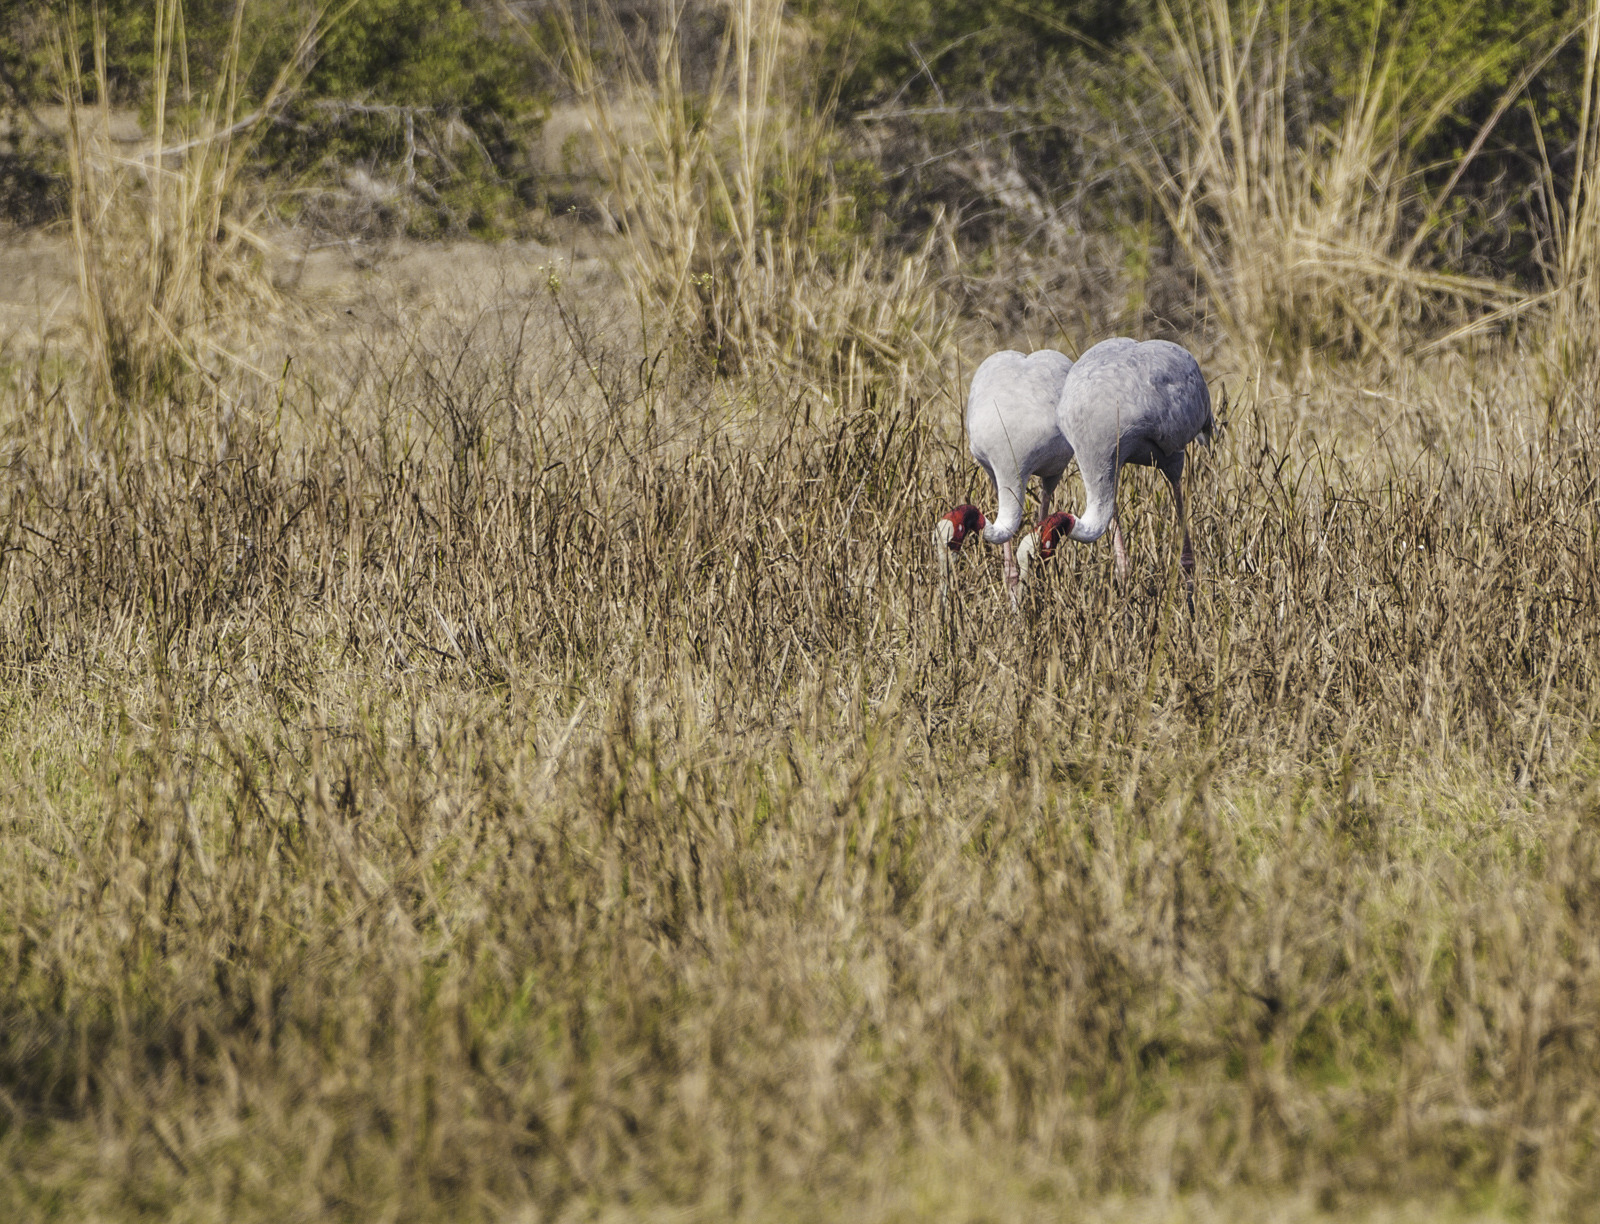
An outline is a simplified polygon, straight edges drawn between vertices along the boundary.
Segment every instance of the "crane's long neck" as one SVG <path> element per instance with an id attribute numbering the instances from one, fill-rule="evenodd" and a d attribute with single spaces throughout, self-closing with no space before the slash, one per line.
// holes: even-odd
<path id="1" fill-rule="evenodd" d="M 1114 505 L 1092 506 L 1086 509 L 1083 515 L 1077 518 L 1068 536 L 1073 541 L 1088 543 L 1098 540 L 1107 530 L 1115 514 Z"/>
<path id="2" fill-rule="evenodd" d="M 1117 464 L 1104 468 L 1094 465 L 1080 465 L 1080 471 L 1084 480 L 1086 504 L 1082 514 L 1077 518 L 1068 534 L 1072 540 L 1086 543 L 1095 541 L 1106 532 L 1115 516 Z"/>
<path id="3" fill-rule="evenodd" d="M 983 540 L 992 545 L 1000 545 L 1013 538 L 1020 527 L 1023 519 L 1023 498 L 1021 490 L 1001 485 L 997 487 L 998 507 L 995 519 L 983 530 Z"/>
<path id="4" fill-rule="evenodd" d="M 938 594 L 941 608 L 945 607 L 948 602 L 951 578 L 952 561 L 950 544 L 954 537 L 954 524 L 946 517 L 937 523 L 933 535 L 934 547 L 938 558 L 939 580 Z"/>

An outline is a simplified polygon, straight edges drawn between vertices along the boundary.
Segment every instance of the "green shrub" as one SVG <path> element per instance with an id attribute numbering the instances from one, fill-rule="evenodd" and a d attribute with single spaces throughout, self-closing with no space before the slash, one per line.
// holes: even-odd
<path id="1" fill-rule="evenodd" d="M 455 0 L 364 0 L 331 32 L 286 125 L 268 145 L 284 167 L 323 182 L 341 181 L 354 169 L 400 188 L 398 217 L 413 233 L 468 232 L 492 236 L 510 223 L 517 195 L 533 193 L 525 149 L 540 128 L 547 103 L 536 54 L 524 36 L 499 26 L 487 7 Z"/>
<path id="2" fill-rule="evenodd" d="M 833 83 L 845 111 L 898 98 L 962 101 L 981 93 L 1003 99 L 1026 95 L 1047 69 L 1088 48 L 1104 48 L 1141 27 L 1145 6 L 1119 3 L 1115 0 L 1042 0 L 1027 5 L 1000 0 L 909 0 L 863 0 L 858 4 L 813 0 L 805 13 L 829 48 L 825 59 L 840 65 Z"/>
<path id="3" fill-rule="evenodd" d="M 359 0 L 335 22 L 317 48 L 316 62 L 259 147 L 259 170 L 298 179 L 308 190 L 296 200 L 349 198 L 348 182 L 376 183 L 389 202 L 387 220 L 419 233 L 454 231 L 494 232 L 505 225 L 519 195 L 533 195 L 526 149 L 541 125 L 549 94 L 537 45 L 521 27 L 509 28 L 490 0 Z M 106 0 L 98 7 L 106 43 L 107 79 L 113 106 L 138 108 L 148 127 L 152 105 L 151 10 L 146 0 Z M 243 83 L 245 105 L 267 94 L 276 65 L 285 62 L 317 6 L 305 0 L 282 4 L 245 1 L 245 44 L 253 51 Z M 20 92 L 37 101 L 50 98 L 52 87 L 41 65 L 48 25 L 65 20 L 72 7 L 57 0 L 43 15 L 18 4 L 0 7 L 0 37 L 16 40 Z M 221 63 L 234 21 L 235 0 L 187 0 L 182 9 L 183 42 L 192 79 L 210 80 Z M 88 58 L 91 22 L 78 20 L 82 56 Z"/>

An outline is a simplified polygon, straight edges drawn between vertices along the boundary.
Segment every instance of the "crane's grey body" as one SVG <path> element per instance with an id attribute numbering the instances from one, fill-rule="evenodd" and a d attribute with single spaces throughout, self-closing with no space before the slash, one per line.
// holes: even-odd
<path id="1" fill-rule="evenodd" d="M 995 518 L 983 531 L 983 539 L 989 544 L 1007 544 L 1022 524 L 1027 481 L 1034 474 L 1042 479 L 1041 518 L 1046 511 L 1055 488 L 1074 454 L 1058 425 L 1058 405 L 1073 362 L 1062 353 L 1045 349 L 1026 355 L 1008 349 L 989 356 L 974 373 L 967 402 L 966 423 L 971 454 L 993 479 L 998 503 Z"/>
<path id="2" fill-rule="evenodd" d="M 1173 486 L 1182 523 L 1181 481 L 1187 444 L 1197 438 L 1208 445 L 1214 425 L 1209 391 L 1195 358 L 1178 345 L 1162 340 L 1142 342 L 1117 337 L 1097 343 L 1079 358 L 1064 381 L 1058 403 L 1058 428 L 1076 455 L 1087 503 L 1068 534 L 1074 541 L 1089 542 L 1099 538 L 1115 518 L 1117 485 L 1121 466 L 1130 463 L 1158 467 Z M 1184 530 L 1186 570 L 1193 568 L 1185 525 Z"/>

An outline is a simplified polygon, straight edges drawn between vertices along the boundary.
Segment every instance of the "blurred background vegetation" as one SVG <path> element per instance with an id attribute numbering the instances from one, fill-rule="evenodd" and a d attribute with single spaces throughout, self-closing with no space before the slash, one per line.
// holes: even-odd
<path id="1" fill-rule="evenodd" d="M 803 67 L 805 106 L 835 113 L 840 127 L 825 153 L 860 218 L 912 247 L 942 209 L 968 251 L 990 251 L 1002 236 L 1010 249 L 1061 256 L 1084 229 L 1120 238 L 1121 268 L 1150 275 L 1184 263 L 1129 162 L 1164 130 L 1151 71 L 1176 73 L 1159 3 L 1100 0 L 916 0 L 804 0 L 789 7 L 788 62 Z M 572 100 L 559 18 L 570 9 L 600 44 L 608 22 L 629 33 L 635 53 L 672 23 L 692 89 L 710 78 L 728 22 L 725 3 L 628 0 L 602 7 L 537 0 L 359 0 L 331 26 L 302 85 L 283 105 L 258 149 L 256 171 L 286 188 L 278 206 L 284 219 L 334 229 L 491 236 L 537 231 L 540 214 L 589 202 L 537 145 L 550 108 Z M 1491 118 L 1498 118 L 1452 195 L 1449 257 L 1458 269 L 1537 285 L 1549 269 L 1541 236 L 1552 224 L 1545 193 L 1569 188 L 1583 96 L 1582 7 L 1571 0 L 1523 0 L 1515 4 L 1364 0 L 1232 5 L 1260 42 L 1283 35 L 1292 51 L 1282 78 L 1300 143 L 1331 123 L 1362 88 L 1376 51 L 1416 105 L 1395 114 L 1413 121 L 1463 73 L 1473 79 L 1434 121 L 1421 122 L 1412 160 L 1435 187 L 1448 180 Z M 0 206 L 10 221 L 30 224 L 62 213 L 66 178 L 39 114 L 60 100 L 51 33 L 73 24 L 87 60 L 92 30 L 88 4 L 0 2 L 0 94 L 6 138 L 0 153 Z M 141 0 L 104 0 L 110 101 L 151 119 L 152 6 Z M 246 4 L 247 90 L 260 97 L 318 4 Z M 223 57 L 233 22 L 234 0 L 190 0 L 181 12 L 190 72 L 198 81 Z M 1153 284 L 1140 308 L 1177 309 Z"/>
<path id="2" fill-rule="evenodd" d="M 336 14 L 299 89 L 285 101 L 260 146 L 256 171 L 290 188 L 283 201 L 285 219 L 351 228 L 378 225 L 426 236 L 450 232 L 496 236 L 537 202 L 526 154 L 552 96 L 550 61 L 503 5 L 479 0 L 366 0 L 347 6 L 302 2 L 244 5 L 247 97 L 262 97 L 308 23 L 330 10 Z M 88 61 L 94 26 L 88 5 L 13 3 L 0 4 L 0 53 L 7 65 L 6 95 L 11 141 L 4 153 L 12 216 L 37 217 L 60 211 L 65 176 L 51 174 L 27 115 L 59 100 L 51 32 L 75 27 L 83 60 Z M 141 0 L 110 0 L 99 8 L 105 34 L 109 99 L 114 108 L 135 108 L 147 128 L 152 108 L 154 8 Z M 189 76 L 209 80 L 227 53 L 236 8 L 232 0 L 190 0 L 180 11 Z"/>

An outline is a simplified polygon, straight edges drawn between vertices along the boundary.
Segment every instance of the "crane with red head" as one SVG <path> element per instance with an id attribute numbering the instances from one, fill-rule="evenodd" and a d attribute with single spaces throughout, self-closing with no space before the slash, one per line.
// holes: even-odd
<path id="1" fill-rule="evenodd" d="M 947 572 L 951 556 L 970 534 L 978 534 L 985 543 L 1002 547 L 1008 591 L 1015 608 L 1022 575 L 1011 544 L 1022 523 L 1027 483 L 1037 474 L 1041 482 L 1039 518 L 1047 516 L 1051 497 L 1074 452 L 1058 427 L 1058 406 L 1061 391 L 1074 363 L 1062 353 L 1046 349 L 1027 355 L 1008 349 L 988 357 L 975 372 L 967 400 L 966 425 L 970 452 L 991 478 L 998 507 L 991 521 L 975 505 L 963 504 L 939 519 L 934 532 L 943 572 Z"/>
<path id="2" fill-rule="evenodd" d="M 1065 379 L 1058 403 L 1058 426 L 1071 441 L 1085 489 L 1086 505 L 1081 516 L 1063 512 L 1042 517 L 1036 536 L 1031 536 L 1021 548 L 1023 565 L 1052 557 L 1060 540 L 1090 543 L 1115 526 L 1117 489 L 1122 468 L 1128 464 L 1154 466 L 1166 477 L 1173 491 L 1176 515 L 1182 539 L 1180 562 L 1192 611 L 1195 563 L 1181 491 L 1187 445 L 1193 440 L 1209 446 L 1216 427 L 1208 388 L 1195 358 L 1180 346 L 1166 341 L 1137 342 L 1125 337 L 1100 342 L 1084 353 Z M 1126 555 L 1118 532 L 1114 544 L 1119 577 L 1127 571 Z"/>

